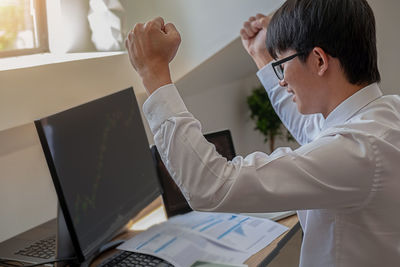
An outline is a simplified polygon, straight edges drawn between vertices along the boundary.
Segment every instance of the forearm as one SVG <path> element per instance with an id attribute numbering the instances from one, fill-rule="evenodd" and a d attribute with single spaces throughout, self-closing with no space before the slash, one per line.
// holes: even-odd
<path id="1" fill-rule="evenodd" d="M 271 62 L 272 60 L 272 58 L 267 54 L 263 54 L 259 55 L 251 55 L 251 56 L 257 67 L 260 70 L 265 66 Z"/>
<path id="2" fill-rule="evenodd" d="M 297 106 L 292 100 L 292 95 L 287 92 L 286 88 L 279 86 L 277 78 L 273 71 L 271 65 L 267 65 L 256 73 L 267 92 L 274 110 L 280 118 L 282 122 L 299 144 L 304 144 L 308 143 L 314 139 L 316 135 L 320 132 L 321 126 L 324 120 L 322 114 L 303 115 L 298 111 Z"/>

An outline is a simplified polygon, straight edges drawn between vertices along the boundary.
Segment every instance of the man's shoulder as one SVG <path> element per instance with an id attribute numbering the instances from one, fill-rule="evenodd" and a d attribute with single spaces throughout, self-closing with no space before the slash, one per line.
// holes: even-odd
<path id="1" fill-rule="evenodd" d="M 374 103 L 372 104 L 382 105 L 389 108 L 393 109 L 395 111 L 400 112 L 400 95 L 383 95 L 381 98 L 377 99 L 376 103 Z"/>
<path id="2" fill-rule="evenodd" d="M 389 104 L 385 106 L 381 104 L 379 108 L 375 108 L 370 110 L 368 109 L 355 115 L 344 123 L 333 126 L 320 132 L 317 138 L 320 138 L 338 135 L 350 135 L 357 140 L 368 138 L 373 139 L 377 138 L 382 139 L 389 135 L 397 135 L 400 140 L 400 101 L 398 104 L 399 109 Z"/>
<path id="3" fill-rule="evenodd" d="M 370 103 L 362 109 L 349 120 L 346 123 L 347 127 L 353 129 L 359 129 L 367 132 L 376 134 L 392 130 L 396 131 L 400 130 L 400 96 L 396 95 L 386 95 L 381 97 Z"/>

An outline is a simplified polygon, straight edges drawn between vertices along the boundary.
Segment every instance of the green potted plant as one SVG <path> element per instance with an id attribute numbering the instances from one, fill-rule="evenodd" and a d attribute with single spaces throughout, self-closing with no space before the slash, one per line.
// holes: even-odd
<path id="1" fill-rule="evenodd" d="M 250 109 L 251 113 L 250 117 L 255 121 L 256 125 L 255 129 L 261 132 L 265 137 L 264 142 L 270 141 L 270 149 L 271 153 L 274 149 L 275 139 L 276 135 L 281 137 L 285 136 L 288 141 L 293 141 L 294 139 L 291 135 L 286 129 L 282 131 L 282 123 L 280 119 L 274 110 L 267 94 L 264 88 L 261 85 L 260 87 L 254 88 L 251 95 L 247 97 L 247 103 Z"/>

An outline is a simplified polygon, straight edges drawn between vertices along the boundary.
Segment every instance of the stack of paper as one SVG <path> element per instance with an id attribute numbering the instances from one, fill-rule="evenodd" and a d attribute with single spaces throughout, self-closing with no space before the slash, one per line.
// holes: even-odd
<path id="1" fill-rule="evenodd" d="M 223 213 L 193 212 L 182 215 L 176 216 L 161 224 L 152 227 L 146 231 L 134 237 L 117 248 L 124 250 L 143 253 L 153 255 L 166 260 L 176 266 L 184 267 L 191 266 L 195 261 L 200 260 L 234 264 L 238 264 L 243 263 L 246 259 L 266 246 L 283 233 L 288 230 L 288 228 L 271 220 L 234 214 Z"/>

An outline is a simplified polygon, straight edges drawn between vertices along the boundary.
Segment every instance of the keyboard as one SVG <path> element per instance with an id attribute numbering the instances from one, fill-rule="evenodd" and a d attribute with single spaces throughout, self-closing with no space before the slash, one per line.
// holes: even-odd
<path id="1" fill-rule="evenodd" d="M 47 238 L 37 241 L 31 245 L 15 253 L 17 255 L 19 255 L 33 257 L 44 259 L 48 259 L 55 256 L 56 246 L 56 236 L 52 236 Z"/>
<path id="2" fill-rule="evenodd" d="M 131 267 L 175 267 L 168 262 L 154 256 L 134 252 L 122 251 L 102 262 L 98 267 L 110 267 L 112 266 Z"/>

